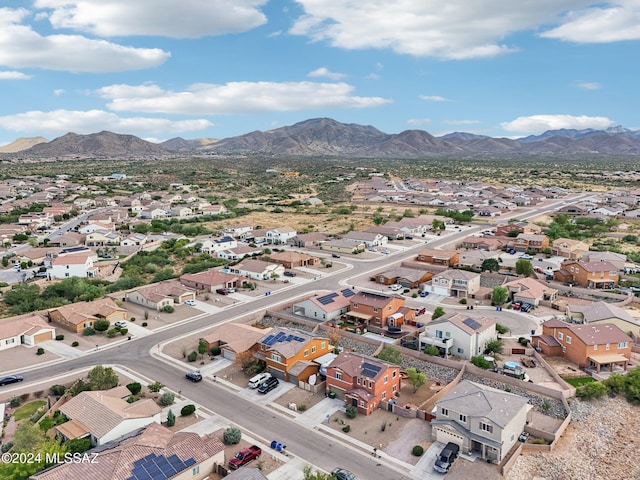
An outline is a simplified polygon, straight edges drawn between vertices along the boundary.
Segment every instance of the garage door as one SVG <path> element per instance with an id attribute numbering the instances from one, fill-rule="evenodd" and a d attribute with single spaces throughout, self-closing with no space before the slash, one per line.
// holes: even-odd
<path id="1" fill-rule="evenodd" d="M 465 438 L 461 435 L 447 431 L 441 428 L 436 427 L 436 440 L 441 442 L 445 444 L 449 442 L 452 442 L 456 444 L 463 450 Z"/>
<path id="2" fill-rule="evenodd" d="M 38 334 L 34 336 L 34 340 L 35 344 L 38 344 L 45 341 L 52 340 L 53 338 L 53 333 L 51 332 L 46 332 L 44 333 Z"/>
<path id="3" fill-rule="evenodd" d="M 224 349 L 222 350 L 223 358 L 227 359 L 231 361 L 235 361 L 236 355 L 236 353 L 228 349 Z"/>

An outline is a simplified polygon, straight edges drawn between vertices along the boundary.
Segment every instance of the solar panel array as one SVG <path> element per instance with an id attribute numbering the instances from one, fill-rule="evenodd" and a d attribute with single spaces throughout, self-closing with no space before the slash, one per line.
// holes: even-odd
<path id="1" fill-rule="evenodd" d="M 277 333 L 279 334 L 273 335 L 269 335 L 262 343 L 265 345 L 270 346 L 276 343 L 281 342 L 289 342 L 293 341 L 304 342 L 305 338 L 298 336 L 294 334 L 289 334 L 282 332 Z"/>
<path id="2" fill-rule="evenodd" d="M 341 290 L 342 295 L 346 298 L 353 296 L 355 293 L 353 290 L 349 289 L 345 289 Z"/>
<path id="3" fill-rule="evenodd" d="M 481 328 L 481 324 L 475 320 L 471 318 L 467 318 L 462 322 L 470 328 L 474 330 L 477 330 L 480 326 Z"/>
<path id="4" fill-rule="evenodd" d="M 196 463 L 195 458 L 189 458 L 183 461 L 175 454 L 168 457 L 163 456 L 152 453 L 134 462 L 134 467 L 128 480 L 166 480 L 185 470 Z"/>
<path id="5" fill-rule="evenodd" d="M 380 366 L 365 362 L 365 363 L 362 364 L 362 375 L 371 378 L 373 378 L 377 376 L 381 369 L 381 367 Z"/>
<path id="6" fill-rule="evenodd" d="M 326 305 L 331 303 L 335 300 L 333 299 L 339 295 L 336 293 L 331 293 L 317 298 L 318 302 L 322 304 L 322 305 Z"/>

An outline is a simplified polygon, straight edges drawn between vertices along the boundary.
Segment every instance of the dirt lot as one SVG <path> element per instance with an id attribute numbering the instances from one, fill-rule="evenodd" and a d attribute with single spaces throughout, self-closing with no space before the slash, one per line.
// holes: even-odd
<path id="1" fill-rule="evenodd" d="M 307 410 L 311 408 L 325 398 L 324 392 L 314 393 L 295 387 L 279 397 L 274 401 L 279 405 L 286 407 L 291 403 L 295 403 L 299 410 L 300 411 L 304 411 L 300 408 L 301 404 L 305 406 Z"/>

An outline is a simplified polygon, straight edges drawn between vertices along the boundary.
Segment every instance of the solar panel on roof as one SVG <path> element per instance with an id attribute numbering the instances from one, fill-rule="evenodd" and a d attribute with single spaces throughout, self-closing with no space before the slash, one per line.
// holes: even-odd
<path id="1" fill-rule="evenodd" d="M 362 364 L 362 375 L 366 376 L 371 378 L 374 377 L 380 372 L 381 368 L 380 366 L 371 364 L 366 362 Z"/>
<path id="2" fill-rule="evenodd" d="M 184 463 L 187 467 L 192 465 L 196 463 L 195 459 L 194 458 L 190 458 L 186 460 L 185 459 Z"/>
<path id="3" fill-rule="evenodd" d="M 274 335 L 270 335 L 262 342 L 267 345 L 271 345 L 273 340 L 275 339 L 275 337 Z"/>
<path id="4" fill-rule="evenodd" d="M 463 323 L 473 330 L 477 330 L 478 328 L 482 326 L 480 323 L 475 320 L 471 318 L 468 318 L 464 320 Z"/>
<path id="5" fill-rule="evenodd" d="M 323 305 L 326 305 L 333 302 L 334 301 L 333 299 L 339 295 L 335 293 L 331 293 L 329 294 L 328 294 L 318 298 L 317 301 Z"/>
<path id="6" fill-rule="evenodd" d="M 349 297 L 355 295 L 355 293 L 353 290 L 349 289 L 343 289 L 341 292 L 344 297 Z"/>

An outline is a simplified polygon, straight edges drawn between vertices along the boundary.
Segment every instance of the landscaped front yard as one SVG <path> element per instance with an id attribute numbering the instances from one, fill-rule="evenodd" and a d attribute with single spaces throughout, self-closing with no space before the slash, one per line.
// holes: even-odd
<path id="1" fill-rule="evenodd" d="M 16 422 L 29 418 L 37 412 L 41 408 L 45 407 L 47 403 L 45 400 L 35 400 L 20 407 L 15 411 L 13 415 Z"/>

